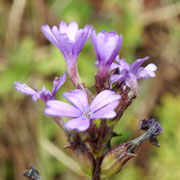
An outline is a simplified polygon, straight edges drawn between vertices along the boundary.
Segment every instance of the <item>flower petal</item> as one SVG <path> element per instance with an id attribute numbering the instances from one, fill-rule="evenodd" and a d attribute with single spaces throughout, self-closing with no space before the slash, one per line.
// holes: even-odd
<path id="1" fill-rule="evenodd" d="M 112 91 L 108 90 L 103 90 L 105 91 L 100 92 L 95 98 L 92 102 L 90 106 L 90 110 L 91 109 L 93 113 L 103 107 L 112 102 L 120 99 L 121 97 L 121 96 L 116 94 Z"/>
<path id="2" fill-rule="evenodd" d="M 119 66 L 120 73 L 124 70 L 129 71 L 130 67 L 130 65 L 126 62 L 124 58 L 120 59 L 119 60 L 119 64 L 120 68 Z"/>
<path id="3" fill-rule="evenodd" d="M 155 64 L 152 63 L 148 64 L 145 68 L 146 70 L 151 71 L 156 71 L 157 70 L 157 66 Z"/>
<path id="4" fill-rule="evenodd" d="M 59 30 L 56 26 L 53 26 L 52 29 L 53 36 L 56 38 L 58 45 L 59 48 L 67 59 L 68 57 L 72 56 L 72 54 L 73 42 L 69 39 L 67 34 L 61 34 Z"/>
<path id="5" fill-rule="evenodd" d="M 51 95 L 52 93 L 52 97 L 54 97 L 59 88 L 65 83 L 66 79 L 66 73 L 63 74 L 65 75 L 58 77 L 60 78 L 55 78 L 53 82 L 53 87 Z"/>
<path id="6" fill-rule="evenodd" d="M 66 25 L 66 23 L 62 21 L 61 21 L 59 26 L 59 30 L 61 34 L 67 34 L 68 38 L 73 42 L 75 41 L 77 30 L 78 32 L 78 24 L 74 21 L 70 22 L 69 25 Z"/>
<path id="7" fill-rule="evenodd" d="M 74 46 L 74 54 L 77 56 L 80 52 L 82 49 L 82 48 L 88 39 L 92 30 L 92 26 L 87 25 L 83 28 L 85 29 L 82 29 L 78 30 L 77 34 L 76 35 Z"/>
<path id="8" fill-rule="evenodd" d="M 117 82 L 124 82 L 125 80 L 128 76 L 128 74 L 124 73 L 126 74 L 116 74 L 111 76 L 110 79 L 111 84 Z"/>
<path id="9" fill-rule="evenodd" d="M 71 91 L 73 92 L 69 92 L 63 93 L 63 96 L 67 99 L 82 112 L 88 107 L 88 100 L 86 92 L 84 90 L 77 89 L 75 90 Z"/>
<path id="10" fill-rule="evenodd" d="M 68 117 L 78 117 L 82 115 L 82 114 L 78 109 L 71 105 L 61 101 L 55 100 L 51 100 L 46 103 L 46 104 L 48 108 L 45 111 L 45 113 L 51 116 L 55 116 Z"/>
<path id="11" fill-rule="evenodd" d="M 69 130 L 77 129 L 79 131 L 84 131 L 88 129 L 90 125 L 90 120 L 87 118 L 80 117 L 78 118 L 77 118 L 70 120 L 65 123 L 65 127 Z"/>
<path id="12" fill-rule="evenodd" d="M 136 74 L 137 78 L 138 79 L 143 79 L 141 78 L 147 79 L 145 78 L 153 77 L 151 78 L 155 77 L 155 72 L 153 71 L 156 71 L 157 67 L 153 64 L 152 63 L 148 65 L 144 68 L 140 67 L 142 68 L 139 68 L 138 72 L 137 70 L 137 76 Z"/>
<path id="13" fill-rule="evenodd" d="M 110 71 L 114 70 L 115 69 L 119 68 L 119 65 L 116 63 L 112 63 L 110 67 Z"/>
<path id="14" fill-rule="evenodd" d="M 62 117 L 62 114 L 59 110 L 50 108 L 46 108 L 44 112 L 45 114 L 51 116 L 55 117 L 59 116 Z"/>
<path id="15" fill-rule="evenodd" d="M 33 95 L 37 93 L 37 91 L 35 91 L 35 90 L 31 88 L 27 85 L 24 83 L 18 82 L 14 82 L 14 83 L 16 90 L 17 90 L 22 93 L 28 95 Z"/>
<path id="16" fill-rule="evenodd" d="M 93 114 L 91 118 L 92 119 L 107 119 L 111 118 L 110 119 L 115 117 L 116 116 L 116 112 L 114 110 L 117 106 L 119 103 L 118 99 L 117 101 L 112 101 L 114 102 L 110 103 L 94 113 Z"/>
<path id="17" fill-rule="evenodd" d="M 46 24 L 47 25 L 43 25 L 41 28 L 42 31 L 46 38 L 54 45 L 59 49 L 58 43 L 51 30 L 49 26 Z"/>
<path id="18" fill-rule="evenodd" d="M 140 67 L 143 63 L 145 61 L 149 59 L 149 57 L 144 57 L 146 58 L 138 59 L 130 65 L 130 72 L 131 72 L 136 75 L 137 72 Z"/>

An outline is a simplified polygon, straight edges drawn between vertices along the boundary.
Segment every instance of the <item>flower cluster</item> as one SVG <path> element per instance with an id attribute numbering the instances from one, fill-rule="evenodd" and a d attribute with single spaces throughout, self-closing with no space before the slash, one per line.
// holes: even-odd
<path id="1" fill-rule="evenodd" d="M 41 29 L 46 38 L 61 51 L 65 59 L 67 72 L 58 78 L 55 78 L 53 82 L 53 88 L 51 92 L 44 87 L 40 91 L 31 88 L 26 84 L 19 82 L 15 82 L 14 84 L 17 90 L 24 94 L 32 96 L 34 102 L 41 98 L 46 104 L 45 114 L 51 116 L 57 121 L 61 121 L 61 126 L 68 137 L 71 149 L 85 159 L 83 166 L 89 168 L 90 170 L 86 168 L 85 172 L 88 171 L 88 175 L 93 177 L 93 179 L 98 179 L 112 175 L 118 171 L 130 157 L 134 157 L 133 151 L 136 146 L 140 145 L 139 141 L 131 141 L 119 146 L 113 150 L 107 146 L 113 135 L 113 131 L 114 125 L 118 122 L 124 111 L 131 103 L 136 96 L 138 87 L 138 80 L 144 78 L 155 77 L 156 66 L 152 63 L 143 68 L 142 65 L 149 57 L 138 59 L 130 65 L 123 58 L 119 59 L 119 52 L 122 45 L 122 35 L 113 31 L 109 32 L 103 31 L 96 34 L 96 33 L 92 26 L 88 25 L 81 29 L 78 28 L 78 24 L 73 21 L 68 24 L 61 22 L 58 27 L 54 26 L 51 28 L 47 25 L 43 25 Z M 94 96 L 81 80 L 78 71 L 77 64 L 78 56 L 89 37 L 91 38 L 91 41 L 97 57 L 97 73 L 95 76 L 96 81 L 94 86 L 98 93 Z M 66 74 L 68 74 L 72 83 L 74 84 L 75 89 L 70 92 L 63 93 L 63 97 L 67 99 L 71 104 L 55 99 L 55 95 L 60 88 L 66 81 Z M 162 132 L 160 125 L 153 120 L 143 120 L 140 125 L 142 130 L 153 129 L 156 125 L 156 131 L 151 131 L 151 135 L 150 138 L 151 142 L 157 141 L 155 137 Z M 82 138 L 82 132 L 86 133 L 87 140 Z M 71 119 L 65 121 L 63 117 L 67 117 Z M 120 157 L 119 163 L 116 163 L 117 159 L 116 157 Z M 106 155 L 105 155 L 107 151 L 110 152 Z"/>

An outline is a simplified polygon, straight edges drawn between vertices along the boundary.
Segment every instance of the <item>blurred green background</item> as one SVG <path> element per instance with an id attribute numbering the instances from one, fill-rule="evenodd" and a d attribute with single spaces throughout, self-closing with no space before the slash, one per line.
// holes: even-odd
<path id="1" fill-rule="evenodd" d="M 68 145 L 66 139 L 61 130 L 53 120 L 43 114 L 45 106 L 43 102 L 34 103 L 30 98 L 14 90 L 13 81 L 19 81 L 24 82 L 31 86 L 41 89 L 44 84 L 51 91 L 53 78 L 65 72 L 65 62 L 62 55 L 59 50 L 48 42 L 43 35 L 40 29 L 42 24 L 57 25 L 62 20 L 68 23 L 73 20 L 78 22 L 81 29 L 86 24 L 91 24 L 98 32 L 105 29 L 108 31 L 114 30 L 123 35 L 123 45 L 120 52 L 120 56 L 125 58 L 130 63 L 139 57 L 150 56 L 150 62 L 155 63 L 158 67 L 156 78 L 140 81 L 138 96 L 132 104 L 126 111 L 114 130 L 123 135 L 112 140 L 113 145 L 119 144 L 128 140 L 136 137 L 142 133 L 138 131 L 138 123 L 143 118 L 147 118 L 154 117 L 160 121 L 164 130 L 163 134 L 158 137 L 161 147 L 157 148 L 153 146 L 148 142 L 145 142 L 137 152 L 138 156 L 127 163 L 120 173 L 112 177 L 112 180 L 180 180 L 180 80 L 180 0 L 175 0 L 57 0 L 1 0 L 0 3 L 0 179 L 5 180 L 22 180 L 26 178 L 21 174 L 32 165 L 36 167 L 44 180 L 88 180 L 81 172 L 78 165 L 74 161 L 75 158 L 69 150 L 62 150 L 63 146 Z M 78 62 L 79 70 L 82 79 L 92 91 L 94 90 L 92 86 L 94 82 L 94 74 L 96 70 L 94 63 L 96 59 L 91 43 L 88 41 L 80 54 Z M 57 99 L 61 99 L 61 95 L 64 91 L 68 91 L 74 87 L 68 80 L 57 95 Z"/>

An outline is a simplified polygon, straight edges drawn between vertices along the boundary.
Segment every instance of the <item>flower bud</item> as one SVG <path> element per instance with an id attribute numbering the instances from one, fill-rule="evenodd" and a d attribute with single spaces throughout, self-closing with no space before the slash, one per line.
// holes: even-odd
<path id="1" fill-rule="evenodd" d="M 115 174 L 120 171 L 123 165 L 131 158 L 136 156 L 135 154 L 128 152 L 128 150 L 131 145 L 129 143 L 125 143 L 116 147 L 106 154 L 103 159 L 101 166 L 101 172 L 100 174 L 102 178 L 106 178 L 111 176 Z"/>
<path id="2" fill-rule="evenodd" d="M 69 139 L 70 145 L 68 148 L 70 148 L 74 154 L 76 159 L 76 160 L 80 166 L 82 170 L 86 175 L 91 177 L 93 173 L 94 161 L 94 159 L 90 151 L 87 147 L 86 145 L 79 135 L 80 134 L 73 131 L 70 131 L 70 135 Z"/>
<path id="3" fill-rule="evenodd" d="M 82 170 L 87 176 L 91 177 L 93 172 L 93 159 L 91 154 L 89 154 L 91 153 L 87 151 L 75 150 L 75 153 L 76 159 L 80 166 Z"/>
<path id="4" fill-rule="evenodd" d="M 139 129 L 147 131 L 147 135 L 149 135 L 146 137 L 149 137 L 151 143 L 156 146 L 160 146 L 156 137 L 158 135 L 162 134 L 163 130 L 159 122 L 156 120 L 152 118 L 153 119 L 145 119 L 141 120 L 139 125 Z"/>

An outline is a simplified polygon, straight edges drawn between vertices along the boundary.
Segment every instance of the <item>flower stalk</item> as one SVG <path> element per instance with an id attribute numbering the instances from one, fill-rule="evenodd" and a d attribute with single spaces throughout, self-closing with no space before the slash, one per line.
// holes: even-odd
<path id="1" fill-rule="evenodd" d="M 67 68 L 67 72 L 71 80 L 71 81 L 77 89 L 84 89 L 84 87 L 80 78 L 79 73 L 77 67 L 77 62 L 76 64 L 77 59 L 76 61 L 72 63 L 73 62 L 67 62 L 66 64 Z"/>

